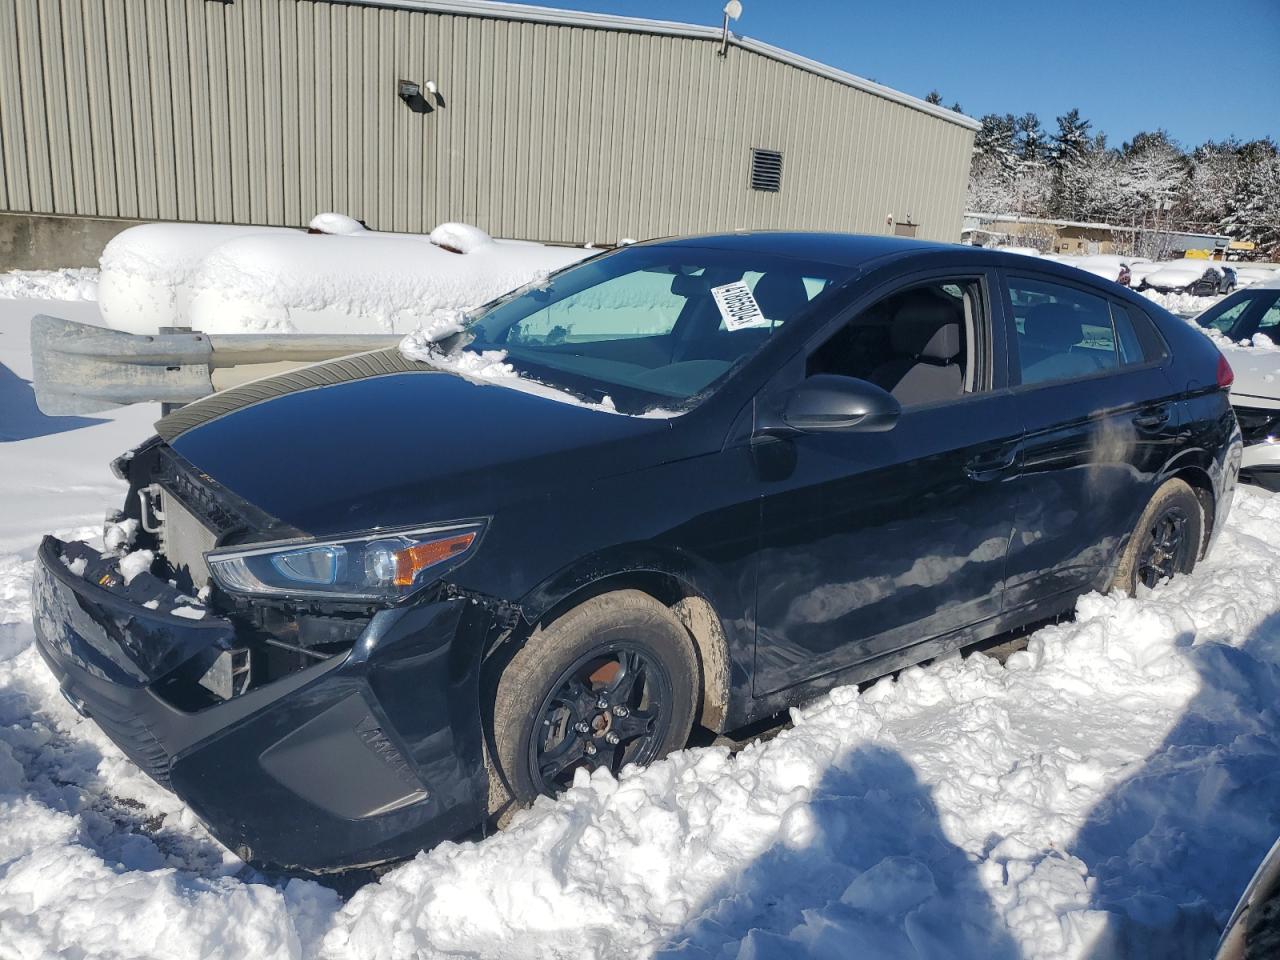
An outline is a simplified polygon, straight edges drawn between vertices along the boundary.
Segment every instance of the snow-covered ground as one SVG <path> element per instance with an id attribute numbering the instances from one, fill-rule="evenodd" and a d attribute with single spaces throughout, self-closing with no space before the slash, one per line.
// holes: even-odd
<path id="1" fill-rule="evenodd" d="M 43 531 L 89 532 L 122 495 L 106 461 L 146 436 L 156 411 L 142 408 L 91 418 L 43 418 L 30 402 L 27 321 L 38 310 L 92 322 L 93 303 L 0 303 L 0 957 L 187 958 L 632 957 L 740 958 L 1186 958 L 1207 956 L 1240 890 L 1280 827 L 1280 497 L 1241 489 L 1225 534 L 1200 570 L 1137 598 L 1087 596 L 1074 622 L 1042 629 L 1004 665 L 984 655 L 946 659 L 860 691 L 842 688 L 793 714 L 794 727 L 734 755 L 719 747 L 685 751 L 645 771 L 582 779 L 559 801 L 543 800 L 497 836 L 427 851 L 344 899 L 324 884 L 258 875 L 212 841 L 183 805 L 143 776 L 64 702 L 34 650 L 28 596 L 34 546 Z"/>

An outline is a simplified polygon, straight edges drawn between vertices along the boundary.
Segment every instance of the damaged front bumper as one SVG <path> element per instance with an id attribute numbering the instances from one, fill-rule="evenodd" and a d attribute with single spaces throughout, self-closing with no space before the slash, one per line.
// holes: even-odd
<path id="1" fill-rule="evenodd" d="M 144 771 L 180 796 L 220 840 L 244 859 L 267 867 L 322 872 L 398 859 L 481 824 L 487 805 L 479 705 L 479 660 L 494 618 L 484 605 L 459 596 L 376 612 L 350 649 L 225 699 L 210 696 L 196 706 L 176 688 L 190 689 L 223 655 L 242 646 L 236 623 L 208 612 L 199 619 L 173 611 L 190 604 L 172 587 L 147 574 L 128 584 L 103 566 L 92 547 L 45 537 L 39 550 L 32 591 L 37 646 L 71 704 L 88 716 Z"/>

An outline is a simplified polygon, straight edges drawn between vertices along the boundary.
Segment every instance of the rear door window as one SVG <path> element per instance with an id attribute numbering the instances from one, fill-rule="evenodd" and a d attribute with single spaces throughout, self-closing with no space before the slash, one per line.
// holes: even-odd
<path id="1" fill-rule="evenodd" d="M 1014 277 L 1007 281 L 1016 327 L 1022 384 L 1031 384 L 1088 377 L 1120 367 L 1123 358 L 1110 303 L 1106 298 L 1046 280 Z M 1141 363 L 1142 352 L 1131 322 L 1126 325 L 1123 363 Z"/>

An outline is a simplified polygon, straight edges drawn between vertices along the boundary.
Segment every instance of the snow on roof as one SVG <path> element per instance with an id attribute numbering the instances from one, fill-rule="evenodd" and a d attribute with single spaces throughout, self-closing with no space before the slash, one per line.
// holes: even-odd
<path id="1" fill-rule="evenodd" d="M 494 0 L 327 0 L 334 2 L 448 14 L 665 35 L 717 41 L 722 39 L 722 27 L 678 22 L 501 2 Z M 773 45 L 731 32 L 728 39 L 729 44 L 858 89 L 972 130 L 980 129 L 980 123 L 973 118 L 853 74 Z"/>

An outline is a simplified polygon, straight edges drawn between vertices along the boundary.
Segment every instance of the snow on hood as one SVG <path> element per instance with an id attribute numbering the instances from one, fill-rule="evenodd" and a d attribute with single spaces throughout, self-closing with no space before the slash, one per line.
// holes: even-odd
<path id="1" fill-rule="evenodd" d="M 1234 381 L 1231 390 L 1232 396 L 1250 396 L 1280 400 L 1280 347 L 1266 334 L 1257 333 L 1249 340 L 1236 342 L 1230 339 L 1214 328 L 1201 326 L 1192 320 L 1187 321 L 1211 340 L 1225 356 L 1233 371 Z"/>

